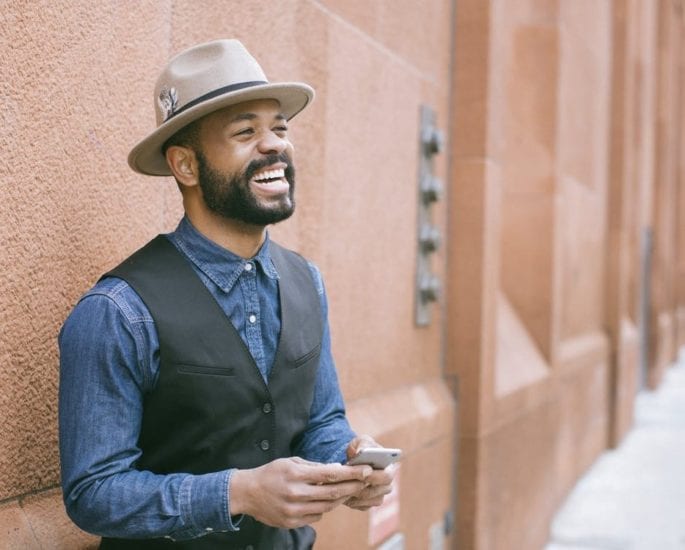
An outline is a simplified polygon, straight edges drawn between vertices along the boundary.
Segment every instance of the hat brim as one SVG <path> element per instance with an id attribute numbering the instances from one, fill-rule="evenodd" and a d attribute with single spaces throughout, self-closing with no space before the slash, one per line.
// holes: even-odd
<path id="1" fill-rule="evenodd" d="M 170 176 L 171 172 L 162 151 L 162 146 L 171 136 L 190 123 L 219 109 L 247 101 L 262 99 L 275 99 L 280 103 L 281 111 L 288 120 L 304 109 L 314 96 L 314 90 L 308 85 L 301 83 L 275 83 L 273 84 L 263 84 L 227 93 L 210 99 L 181 112 L 162 124 L 153 132 L 137 144 L 128 155 L 128 164 L 133 170 L 142 174 L 158 176 Z"/>

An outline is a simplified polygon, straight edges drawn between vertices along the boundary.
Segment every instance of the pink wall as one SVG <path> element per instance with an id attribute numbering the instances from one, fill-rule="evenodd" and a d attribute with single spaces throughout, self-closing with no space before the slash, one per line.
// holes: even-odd
<path id="1" fill-rule="evenodd" d="M 682 166 L 675 151 L 682 150 L 682 47 L 685 26 L 680 1 L 602 0 L 459 0 L 456 7 L 451 190 L 447 309 L 446 371 L 459 379 L 458 547 L 480 550 L 539 549 L 547 542 L 549 522 L 562 498 L 604 449 L 619 443 L 630 427 L 641 372 L 640 351 L 649 350 L 646 381 L 654 387 L 677 354 L 678 311 L 674 271 L 679 250 L 677 227 L 682 232 Z M 649 284 L 642 268 L 642 238 L 648 230 L 654 235 L 654 256 Z M 642 317 L 641 300 L 650 292 L 649 308 Z"/>
<path id="2" fill-rule="evenodd" d="M 273 231 L 276 238 L 313 259 L 323 270 L 329 295 L 334 350 L 351 420 L 359 430 L 407 453 L 401 468 L 400 529 L 408 549 L 428 547 L 431 533 L 447 545 L 476 550 L 537 550 L 545 541 L 548 523 L 563 495 L 604 448 L 619 442 L 630 426 L 642 345 L 650 343 L 648 382 L 654 386 L 685 335 L 683 144 L 683 14 L 671 0 L 406 0 L 158 1 L 8 1 L 0 14 L 0 174 L 0 229 L 4 237 L 0 263 L 0 544 L 0 548 L 87 548 L 95 539 L 78 531 L 64 515 L 60 494 L 56 421 L 58 365 L 56 333 L 77 298 L 105 271 L 155 234 L 172 229 L 183 211 L 174 181 L 137 176 L 125 165 L 129 148 L 153 127 L 152 90 L 159 69 L 172 54 L 198 42 L 221 37 L 239 37 L 259 60 L 272 80 L 303 80 L 317 88 L 317 100 L 291 124 L 298 168 L 298 213 Z M 430 265 L 445 283 L 445 298 L 424 329 L 414 324 L 419 106 L 433 106 L 450 148 L 436 157 L 436 174 L 446 180 L 448 194 L 435 210 L 435 221 L 447 238 Z M 369 547 L 370 515 L 342 509 L 316 524 L 325 550 Z M 655 258 L 646 341 L 641 337 L 639 304 L 644 288 L 640 264 L 640 236 L 645 228 L 654 230 Z M 458 488 L 457 533 L 444 538 L 439 531 Z M 459 432 L 456 438 L 454 395 L 459 399 Z"/>
<path id="3" fill-rule="evenodd" d="M 303 80 L 317 89 L 317 101 L 292 123 L 298 170 L 299 209 L 295 218 L 273 231 L 278 239 L 310 256 L 323 270 L 329 294 L 335 353 L 351 416 L 359 428 L 406 450 L 402 518 L 423 518 L 403 526 L 409 547 L 422 547 L 431 524 L 442 519 L 451 499 L 453 400 L 441 381 L 441 339 L 439 310 L 430 329 L 418 329 L 413 325 L 419 104 L 430 103 L 446 121 L 450 46 L 451 2 L 345 1 L 285 0 L 276 4 L 262 0 L 239 3 L 176 1 L 60 1 L 12 2 L 2 9 L 0 43 L 3 88 L 0 92 L 0 148 L 3 152 L 0 221 L 4 244 L 0 262 L 0 418 L 0 541 L 6 533 L 10 547 L 78 547 L 86 539 L 64 517 L 60 500 L 56 421 L 58 365 L 56 334 L 72 305 L 100 274 L 157 233 L 172 229 L 182 212 L 177 188 L 171 179 L 142 177 L 128 170 L 125 159 L 130 147 L 153 127 L 152 90 L 158 71 L 171 54 L 195 43 L 221 37 L 239 37 L 262 64 L 271 80 Z M 341 517 L 358 525 L 356 548 L 366 544 L 367 514 Z M 439 493 L 425 493 L 422 464 L 443 486 Z M 320 526 L 322 540 L 333 540 L 340 517 Z M 436 169 L 445 176 L 444 154 Z"/>

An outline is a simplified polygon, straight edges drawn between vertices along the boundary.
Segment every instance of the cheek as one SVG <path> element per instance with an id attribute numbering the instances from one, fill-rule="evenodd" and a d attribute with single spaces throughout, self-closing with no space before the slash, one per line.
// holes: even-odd
<path id="1" fill-rule="evenodd" d="M 212 166 L 224 173 L 236 174 L 244 171 L 247 167 L 252 159 L 252 157 L 249 151 L 236 147 L 229 148 L 225 147 L 220 152 L 216 152 L 212 159 L 210 159 Z"/>
<path id="2" fill-rule="evenodd" d="M 292 143 L 288 142 L 288 143 L 285 150 L 287 155 L 292 159 L 294 158 L 294 151 L 295 153 L 294 147 Z"/>

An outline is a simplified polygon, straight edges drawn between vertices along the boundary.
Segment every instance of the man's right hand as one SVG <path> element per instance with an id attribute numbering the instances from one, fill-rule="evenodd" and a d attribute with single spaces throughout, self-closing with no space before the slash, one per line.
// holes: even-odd
<path id="1" fill-rule="evenodd" d="M 230 488 L 230 515 L 246 514 L 267 525 L 292 529 L 318 521 L 322 516 L 365 488 L 367 484 L 365 480 L 371 475 L 373 470 L 367 465 L 352 466 L 337 464 L 321 464 L 295 457 L 279 459 L 254 469 L 236 470 L 231 477 Z"/>

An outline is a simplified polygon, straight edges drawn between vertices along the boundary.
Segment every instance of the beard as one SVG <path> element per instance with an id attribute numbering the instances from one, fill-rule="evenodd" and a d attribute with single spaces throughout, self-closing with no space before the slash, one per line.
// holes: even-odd
<path id="1" fill-rule="evenodd" d="M 264 226 L 282 221 L 288 218 L 293 214 L 295 206 L 294 193 L 295 184 L 294 173 L 294 168 L 289 157 L 283 153 L 252 161 L 243 173 L 231 174 L 222 173 L 211 166 L 201 151 L 197 150 L 196 155 L 198 162 L 198 179 L 204 200 L 209 209 L 222 217 L 252 225 Z M 268 204 L 261 204 L 258 198 L 250 188 L 250 181 L 259 170 L 273 165 L 280 162 L 287 164 L 284 172 L 285 178 L 289 184 L 288 193 Z"/>

